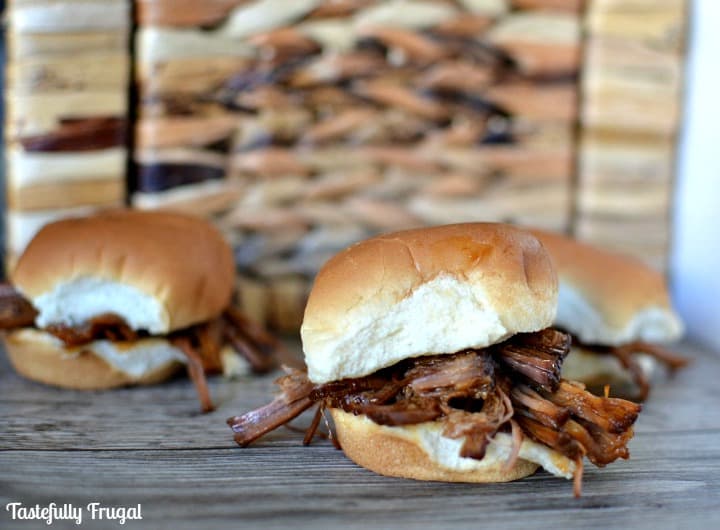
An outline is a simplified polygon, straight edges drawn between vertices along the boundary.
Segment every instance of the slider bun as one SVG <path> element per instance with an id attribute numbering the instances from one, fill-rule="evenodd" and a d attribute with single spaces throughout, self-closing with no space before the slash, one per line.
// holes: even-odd
<path id="1" fill-rule="evenodd" d="M 338 409 L 330 409 L 339 443 L 347 456 L 357 464 L 381 475 L 423 480 L 477 483 L 514 481 L 533 474 L 538 468 L 537 464 L 519 458 L 510 470 L 505 470 L 505 459 L 493 458 L 488 455 L 479 462 L 477 469 L 453 469 L 442 465 L 429 456 L 419 441 L 410 436 L 403 436 L 400 428 L 385 428 L 369 420 L 364 416 L 356 416 Z M 418 427 L 412 430 L 417 433 Z"/>
<path id="2" fill-rule="evenodd" d="M 87 217 L 61 220 L 45 226 L 31 242 L 19 260 L 12 276 L 14 285 L 32 301 L 39 312 L 35 325 L 42 327 L 56 323 L 76 325 L 102 313 L 113 313 L 123 318 L 133 329 L 144 329 L 153 334 L 162 334 L 213 318 L 222 312 L 230 302 L 234 286 L 234 262 L 231 250 L 216 228 L 200 218 L 175 213 L 116 210 Z"/>
<path id="3" fill-rule="evenodd" d="M 680 338 L 683 331 L 682 321 L 672 308 L 665 280 L 662 274 L 632 258 L 597 248 L 561 235 L 532 229 L 532 233 L 539 239 L 551 255 L 560 282 L 558 308 L 555 324 L 575 335 L 587 344 L 618 345 L 635 340 L 642 340 L 650 342 L 666 342 Z"/>
<path id="4" fill-rule="evenodd" d="M 593 394 L 602 395 L 605 385 L 609 385 L 611 396 L 632 400 L 637 400 L 641 398 L 641 393 L 630 372 L 622 366 L 619 360 L 613 355 L 598 353 L 579 347 L 572 347 L 562 366 L 562 375 L 566 379 L 583 383 Z M 649 355 L 638 352 L 635 359 L 644 375 L 651 384 L 658 383 L 667 378 L 668 370 L 660 361 Z"/>
<path id="5" fill-rule="evenodd" d="M 355 244 L 329 260 L 320 271 L 310 294 L 301 330 L 304 351 L 310 379 L 317 383 L 367 375 L 406 358 L 439 353 L 453 353 L 466 348 L 482 348 L 504 340 L 515 333 L 541 330 L 551 325 L 556 310 L 557 282 L 549 257 L 539 242 L 525 231 L 506 225 L 490 223 L 470 223 L 404 231 L 377 237 Z"/>
<path id="6" fill-rule="evenodd" d="M 50 334 L 30 328 L 26 328 L 7 333 L 3 338 L 5 349 L 11 362 L 18 373 L 31 380 L 58 387 L 81 390 L 99 390 L 134 385 L 146 385 L 153 384 L 166 380 L 175 374 L 182 365 L 177 359 L 166 359 L 140 374 L 131 375 L 112 366 L 92 350 L 94 343 L 81 347 L 67 349 Z M 131 347 L 125 348 L 124 355 L 148 355 L 146 341 L 139 341 Z M 152 339 L 153 343 L 159 342 L 164 339 Z"/>

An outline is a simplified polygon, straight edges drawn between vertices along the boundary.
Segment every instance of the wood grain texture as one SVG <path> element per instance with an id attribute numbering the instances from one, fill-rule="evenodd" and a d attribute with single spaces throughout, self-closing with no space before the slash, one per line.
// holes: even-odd
<path id="1" fill-rule="evenodd" d="M 573 499 L 571 483 L 541 472 L 518 482 L 496 485 L 472 485 L 419 482 L 381 477 L 354 465 L 325 440 L 303 448 L 300 434 L 280 428 L 246 450 L 235 447 L 224 418 L 268 402 L 273 376 L 232 382 L 215 379 L 211 386 L 220 408 L 210 415 L 199 415 L 191 383 L 183 379 L 155 387 L 98 393 L 60 391 L 25 381 L 10 372 L 4 356 L 0 362 L 0 469 L 0 505 L 17 500 L 27 503 L 71 502 L 83 506 L 94 500 L 113 505 L 143 504 L 143 527 L 162 528 L 338 528 L 382 527 L 447 528 L 451 525 L 514 528 L 609 528 L 620 524 L 635 528 L 715 528 L 720 522 L 717 501 L 720 491 L 720 416 L 715 405 L 719 400 L 720 356 L 683 343 L 677 350 L 693 357 L 693 365 L 655 392 L 639 419 L 629 461 L 621 461 L 601 470 L 587 466 L 582 499 Z M 13 525 L 3 510 L 0 516 L 2 528 L 28 528 L 19 522 Z"/>

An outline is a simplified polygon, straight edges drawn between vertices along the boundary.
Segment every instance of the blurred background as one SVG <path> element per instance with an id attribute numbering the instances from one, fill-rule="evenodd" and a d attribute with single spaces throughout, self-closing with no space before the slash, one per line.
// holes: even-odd
<path id="1" fill-rule="evenodd" d="M 694 338 L 720 349 L 720 326 L 720 243 L 714 229 L 719 222 L 720 164 L 714 154 L 717 135 L 720 42 L 713 22 L 720 20 L 720 2 L 705 0 L 11 0 L 5 8 L 5 264 L 11 265 L 38 228 L 50 220 L 126 204 L 139 208 L 168 208 L 208 217 L 222 229 L 235 248 L 244 311 L 280 331 L 296 332 L 315 271 L 335 251 L 375 233 L 430 224 L 482 220 L 514 222 L 554 230 L 633 256 L 670 275 L 675 299 Z"/>

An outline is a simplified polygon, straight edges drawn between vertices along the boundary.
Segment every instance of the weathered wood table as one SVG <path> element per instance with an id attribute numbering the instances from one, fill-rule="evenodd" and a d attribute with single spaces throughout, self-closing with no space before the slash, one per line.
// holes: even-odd
<path id="1" fill-rule="evenodd" d="M 356 466 L 324 440 L 303 448 L 300 433 L 279 429 L 245 450 L 236 447 L 224 419 L 263 404 L 271 397 L 273 376 L 235 381 L 213 380 L 211 387 L 219 409 L 210 415 L 200 415 L 191 383 L 183 378 L 157 387 L 94 393 L 63 391 L 25 381 L 12 372 L 3 353 L 0 359 L 0 528 L 48 528 L 43 521 L 12 521 L 5 505 L 20 501 L 26 506 L 70 503 L 83 509 L 92 501 L 107 506 L 142 506 L 143 521 L 91 521 L 86 510 L 81 527 L 70 521 L 57 521 L 51 528 L 162 528 L 185 529 L 220 528 L 523 528 L 720 528 L 720 356 L 686 344 L 681 350 L 696 358 L 693 364 L 661 389 L 657 387 L 638 422 L 630 461 L 620 461 L 602 471 L 587 465 L 582 499 L 572 497 L 572 483 L 543 473 L 510 484 L 474 485 L 419 482 L 381 477 Z"/>

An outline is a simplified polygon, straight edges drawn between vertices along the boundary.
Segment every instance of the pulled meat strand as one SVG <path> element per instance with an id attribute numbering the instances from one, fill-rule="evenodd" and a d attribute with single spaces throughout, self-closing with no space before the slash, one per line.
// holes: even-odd
<path id="1" fill-rule="evenodd" d="M 643 341 L 634 341 L 618 346 L 609 346 L 585 343 L 573 336 L 571 341 L 584 349 L 597 353 L 610 355 L 614 356 L 629 373 L 633 381 L 638 388 L 637 400 L 642 401 L 646 400 L 651 389 L 651 385 L 642 368 L 635 358 L 635 354 L 642 353 L 649 355 L 666 365 L 673 372 L 688 365 L 690 360 L 682 357 L 660 346 Z"/>
<path id="2" fill-rule="evenodd" d="M 454 410 L 446 409 L 445 426 L 443 430 L 443 436 L 454 439 L 465 438 L 459 455 L 469 458 L 480 459 L 484 457 L 487 446 L 502 425 L 509 421 L 513 416 L 514 411 L 511 401 L 501 387 L 497 385 L 492 392 L 488 394 L 479 413 L 462 410 Z"/>
<path id="3" fill-rule="evenodd" d="M 184 353 L 188 361 L 187 366 L 188 375 L 195 387 L 201 404 L 202 412 L 208 412 L 213 411 L 215 407 L 210 396 L 202 360 L 200 356 L 192 346 L 189 339 L 185 337 L 178 337 L 173 339 L 173 344 Z"/>
<path id="4" fill-rule="evenodd" d="M 672 370 L 676 370 L 684 367 L 691 363 L 689 359 L 681 357 L 667 349 L 661 346 L 642 341 L 634 341 L 620 347 L 623 349 L 632 352 L 638 352 L 645 353 L 663 362 Z"/>
<path id="5" fill-rule="evenodd" d="M 46 327 L 45 331 L 55 336 L 63 342 L 66 347 L 73 347 L 83 345 L 91 342 L 95 340 L 126 341 L 136 341 L 141 335 L 133 330 L 124 319 L 113 313 L 104 313 L 93 318 L 82 324 L 73 326 L 68 326 L 61 324 L 52 324 Z"/>
<path id="6" fill-rule="evenodd" d="M 355 412 L 361 407 L 380 406 L 388 403 L 396 398 L 407 382 L 392 379 L 389 381 L 380 377 L 369 376 L 365 378 L 351 379 L 328 383 L 314 388 L 311 394 L 312 399 L 316 401 L 323 400 L 329 408 L 340 408 L 347 412 Z"/>
<path id="7" fill-rule="evenodd" d="M 37 312 L 30 302 L 24 297 L 8 283 L 0 283 L 0 329 L 11 329 L 32 326 L 37 315 Z"/>
<path id="8" fill-rule="evenodd" d="M 321 404 L 316 407 L 316 410 L 312 421 L 305 434 L 303 441 L 303 445 L 308 446 L 311 442 L 315 435 L 319 425 L 321 419 L 323 414 L 323 405 Z"/>
<path id="9" fill-rule="evenodd" d="M 512 443 L 511 451 L 509 456 L 503 467 L 503 471 L 507 472 L 514 468 L 518 460 L 521 447 L 524 438 L 522 430 L 516 421 L 510 419 Z"/>
<path id="10" fill-rule="evenodd" d="M 473 395 L 477 393 L 486 393 L 488 387 L 492 387 L 494 370 L 491 358 L 486 355 L 480 355 L 471 350 L 454 355 L 449 359 L 444 356 L 434 356 L 430 358 L 421 359 L 404 375 L 409 381 L 408 386 L 414 391 L 425 396 L 445 394 L 448 388 L 452 388 L 455 393 L 467 392 Z"/>
<path id="11" fill-rule="evenodd" d="M 274 359 L 278 362 L 296 368 L 300 368 L 302 364 L 283 344 L 280 340 L 270 333 L 263 327 L 251 319 L 236 307 L 230 306 L 225 312 L 225 318 L 231 322 L 261 353 L 264 357 Z M 273 368 L 278 367 L 275 363 Z"/>
<path id="12" fill-rule="evenodd" d="M 265 434 L 290 421 L 312 406 L 314 402 L 309 398 L 313 387 L 305 374 L 293 369 L 289 374 L 275 381 L 282 388 L 282 393 L 269 404 L 240 416 L 231 417 L 226 421 L 234 433 L 234 439 L 240 446 L 245 447 Z"/>
<path id="13" fill-rule="evenodd" d="M 333 445 L 337 450 L 341 450 L 342 448 L 338 439 L 334 434 L 333 430 L 331 427 L 326 415 L 326 410 L 324 406 L 322 409 L 322 417 L 328 431 L 328 436 Z"/>
<path id="14" fill-rule="evenodd" d="M 510 396 L 517 412 L 528 416 L 538 421 L 551 428 L 558 429 L 570 418 L 570 411 L 566 408 L 558 406 L 542 397 L 541 395 L 526 385 L 521 384 L 513 386 Z"/>
<path id="15" fill-rule="evenodd" d="M 267 353 L 263 350 L 257 347 L 249 340 L 242 333 L 238 328 L 229 325 L 224 327 L 224 336 L 236 352 L 246 359 L 255 373 L 266 373 L 273 370 L 277 367 L 277 360 L 271 353 Z"/>
<path id="16" fill-rule="evenodd" d="M 579 419 L 569 421 L 562 429 L 575 439 L 579 441 L 583 439 L 582 444 L 586 450 L 588 459 L 594 464 L 599 467 L 603 467 L 619 458 L 625 459 L 629 458 L 629 452 L 627 445 L 634 433 L 631 427 L 620 433 L 609 433 L 596 425 Z M 581 428 L 587 433 L 592 441 L 586 439 L 584 433 L 580 430 Z"/>
<path id="17" fill-rule="evenodd" d="M 224 327 L 219 319 L 215 319 L 207 323 L 195 326 L 190 329 L 176 334 L 184 336 L 188 339 L 193 347 L 199 354 L 203 364 L 204 371 L 209 374 L 221 373 L 223 369 L 221 355 L 223 342 Z"/>
<path id="18" fill-rule="evenodd" d="M 573 415 L 595 424 L 607 431 L 613 433 L 623 432 L 635 422 L 641 409 L 641 405 L 617 398 L 607 398 L 596 396 L 586 391 L 582 385 L 563 380 L 556 391 L 552 393 L 544 392 L 544 398 L 559 406 L 566 408 L 571 411 Z"/>
<path id="19" fill-rule="evenodd" d="M 287 423 L 281 426 L 290 431 L 303 434 L 303 445 L 310 445 L 315 437 L 316 438 L 327 439 L 332 441 L 332 432 L 329 427 L 327 419 L 325 416 L 325 409 L 322 405 L 318 405 L 317 407 L 310 426 L 303 428 Z M 328 433 L 319 430 L 319 420 L 323 420 L 328 428 Z M 316 416 L 318 419 L 318 424 L 315 424 Z"/>
<path id="20" fill-rule="evenodd" d="M 516 416 L 515 418 L 524 431 L 529 437 L 537 442 L 547 446 L 572 459 L 580 458 L 584 456 L 586 452 L 582 444 L 577 441 L 564 431 L 552 429 L 533 419 L 525 416 Z"/>
<path id="21" fill-rule="evenodd" d="M 637 399 L 642 402 L 648 398 L 651 388 L 650 382 L 644 372 L 641 366 L 633 356 L 631 352 L 623 348 L 611 348 L 610 352 L 630 374 L 633 381 L 638 389 Z"/>
<path id="22" fill-rule="evenodd" d="M 389 426 L 411 425 L 435 420 L 442 416 L 442 412 L 436 399 L 417 397 L 410 400 L 403 400 L 395 403 L 384 405 L 378 405 L 370 403 L 359 406 L 348 406 L 346 412 L 351 412 L 357 415 L 361 414 L 365 415 L 377 424 Z"/>
<path id="23" fill-rule="evenodd" d="M 511 340 L 503 343 L 496 347 L 500 362 L 526 377 L 534 383 L 549 391 L 553 391 L 559 386 L 562 363 L 569 350 L 571 340 L 569 335 L 552 329 L 547 329 L 542 331 L 534 333 L 519 334 Z"/>
<path id="24" fill-rule="evenodd" d="M 575 459 L 575 469 L 573 475 L 573 493 L 575 498 L 580 498 L 582 494 L 582 482 L 584 467 L 582 456 Z"/>

